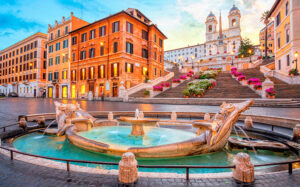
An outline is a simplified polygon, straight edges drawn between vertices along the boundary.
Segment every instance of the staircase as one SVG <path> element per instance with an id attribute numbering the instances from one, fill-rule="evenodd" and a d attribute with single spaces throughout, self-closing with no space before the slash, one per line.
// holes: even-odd
<path id="1" fill-rule="evenodd" d="M 294 85 L 288 84 L 276 78 L 272 77 L 269 79 L 274 82 L 274 87 L 276 94 L 275 98 L 300 98 L 300 85 Z M 242 70 L 239 72 L 242 72 L 246 77 L 246 79 L 253 78 L 259 78 L 263 83 L 265 79 L 266 79 L 263 74 L 263 73 L 260 72 L 260 67 L 256 67 L 256 68 Z"/>
<path id="2" fill-rule="evenodd" d="M 260 96 L 256 94 L 256 93 L 246 86 L 242 86 L 239 82 L 233 79 L 230 73 L 226 72 L 221 72 L 216 78 L 217 85 L 213 88 L 206 91 L 202 97 L 203 98 L 260 98 Z"/>
<path id="3" fill-rule="evenodd" d="M 168 70 L 168 71 L 173 72 L 174 72 L 174 77 L 168 80 L 169 81 L 163 81 L 165 82 L 169 82 L 171 87 L 172 82 L 173 79 L 180 79 L 178 78 L 182 75 L 179 71 L 178 67 L 173 67 L 173 68 Z M 144 93 L 145 89 L 141 90 L 135 93 L 130 95 L 130 97 L 144 97 Z M 161 85 L 160 84 L 160 83 L 156 85 L 155 86 Z M 169 88 L 171 89 L 173 88 Z"/>

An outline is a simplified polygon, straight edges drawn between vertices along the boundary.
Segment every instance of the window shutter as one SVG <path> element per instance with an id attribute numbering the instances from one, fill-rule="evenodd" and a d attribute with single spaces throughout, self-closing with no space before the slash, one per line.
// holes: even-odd
<path id="1" fill-rule="evenodd" d="M 119 63 L 117 63 L 117 76 L 119 76 L 119 71 L 120 67 L 119 69 Z"/>
<path id="2" fill-rule="evenodd" d="M 126 22 L 126 32 L 128 32 L 128 28 L 129 22 Z"/>
<path id="3" fill-rule="evenodd" d="M 131 24 L 130 32 L 133 33 L 133 24 Z"/>
<path id="4" fill-rule="evenodd" d="M 103 78 L 107 77 L 106 76 L 106 74 L 104 73 L 106 73 L 105 69 L 106 71 L 105 66 L 104 64 L 103 67 Z"/>
<path id="5" fill-rule="evenodd" d="M 80 69 L 80 80 L 83 80 L 82 71 L 82 69 Z"/>
<path id="6" fill-rule="evenodd" d="M 96 74 L 98 74 L 98 78 L 100 78 L 100 66 L 98 66 L 97 69 L 98 73 Z"/>
<path id="7" fill-rule="evenodd" d="M 130 43 L 130 53 L 133 54 L 133 44 Z"/>
<path id="8" fill-rule="evenodd" d="M 114 34 L 115 30 L 115 23 L 116 22 L 112 23 L 112 31 Z"/>
<path id="9" fill-rule="evenodd" d="M 131 64 L 131 73 L 133 73 L 134 64 Z"/>
<path id="10" fill-rule="evenodd" d="M 64 74 L 62 70 L 62 81 L 64 78 Z"/>
<path id="11" fill-rule="evenodd" d="M 113 77 L 114 76 L 113 71 L 113 64 L 111 64 L 111 77 Z"/>
<path id="12" fill-rule="evenodd" d="M 125 72 L 127 72 L 127 63 L 125 63 Z"/>
<path id="13" fill-rule="evenodd" d="M 88 75 L 89 73 L 88 78 L 91 79 L 91 67 L 89 67 L 88 70 Z"/>

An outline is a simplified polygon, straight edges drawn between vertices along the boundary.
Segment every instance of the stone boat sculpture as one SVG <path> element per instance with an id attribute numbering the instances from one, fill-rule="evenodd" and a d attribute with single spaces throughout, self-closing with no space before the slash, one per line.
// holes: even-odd
<path id="1" fill-rule="evenodd" d="M 178 157 L 193 155 L 197 155 L 217 151 L 223 148 L 227 142 L 233 128 L 241 113 L 248 109 L 255 102 L 252 100 L 248 100 L 241 103 L 228 104 L 224 103 L 220 106 L 220 111 L 215 116 L 212 121 L 197 120 L 192 122 L 194 127 L 198 128 L 197 135 L 193 138 L 185 141 L 156 146 L 146 147 L 133 147 L 125 148 L 112 146 L 108 144 L 88 139 L 79 135 L 78 132 L 87 131 L 94 127 L 113 125 L 117 125 L 118 121 L 98 120 L 82 110 L 77 104 L 75 106 L 56 103 L 57 107 L 57 120 L 59 124 L 59 131 L 58 135 L 66 134 L 66 136 L 71 143 L 81 148 L 92 151 L 104 153 L 106 154 L 121 155 L 126 152 L 132 152 L 137 157 L 151 158 Z"/>

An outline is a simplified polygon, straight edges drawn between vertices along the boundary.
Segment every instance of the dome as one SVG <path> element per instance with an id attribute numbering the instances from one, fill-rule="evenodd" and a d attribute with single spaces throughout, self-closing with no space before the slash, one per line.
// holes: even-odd
<path id="1" fill-rule="evenodd" d="M 212 11 L 211 11 L 208 16 L 209 17 L 215 17 L 215 16 Z"/>
<path id="2" fill-rule="evenodd" d="M 235 10 L 239 10 L 234 4 L 233 6 L 230 11 L 230 12 Z"/>

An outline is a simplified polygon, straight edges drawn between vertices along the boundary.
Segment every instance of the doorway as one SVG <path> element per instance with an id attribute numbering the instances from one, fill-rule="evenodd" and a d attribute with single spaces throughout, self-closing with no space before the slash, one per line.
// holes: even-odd
<path id="1" fill-rule="evenodd" d="M 56 98 L 59 98 L 59 85 L 56 85 Z"/>
<path id="2" fill-rule="evenodd" d="M 113 83 L 113 97 L 118 97 L 118 83 Z"/>
<path id="3" fill-rule="evenodd" d="M 52 87 L 48 87 L 48 98 L 52 98 L 53 96 L 53 88 Z"/>
<path id="4" fill-rule="evenodd" d="M 34 89 L 34 97 L 36 97 L 36 89 Z"/>
<path id="5" fill-rule="evenodd" d="M 68 87 L 67 86 L 63 86 L 62 89 L 62 96 L 63 98 L 67 98 L 68 96 Z"/>

